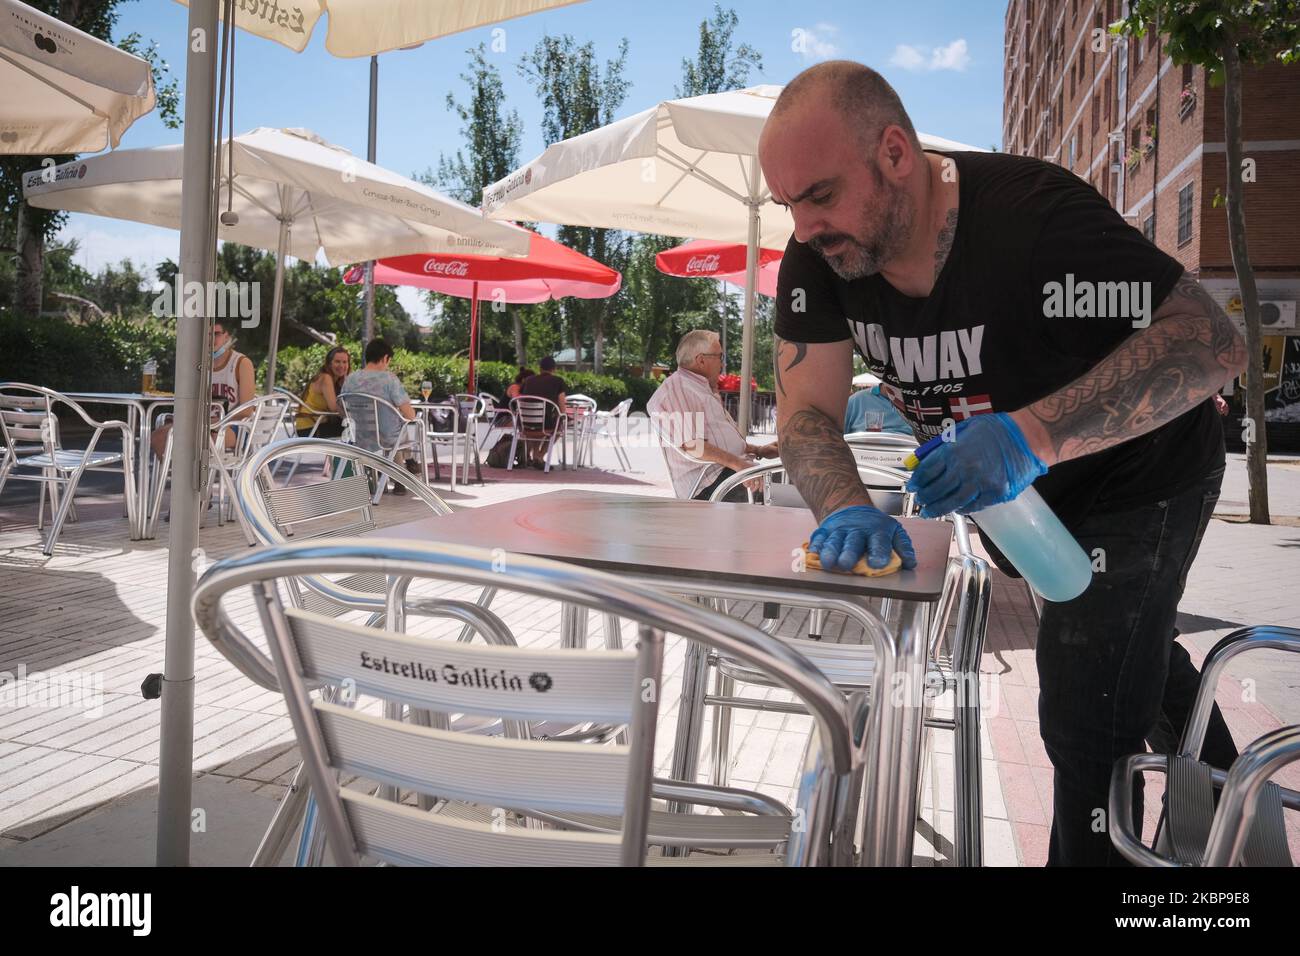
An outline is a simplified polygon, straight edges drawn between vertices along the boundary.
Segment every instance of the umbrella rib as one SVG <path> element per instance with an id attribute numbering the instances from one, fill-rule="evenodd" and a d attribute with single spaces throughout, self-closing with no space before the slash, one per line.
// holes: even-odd
<path id="1" fill-rule="evenodd" d="M 257 197 L 251 193 L 241 183 L 234 183 L 233 186 L 234 191 L 278 221 L 282 217 L 280 213 L 269 207 Z M 228 190 L 232 187 L 229 180 L 226 180 Z"/>
<path id="2" fill-rule="evenodd" d="M 78 104 L 100 119 L 108 120 L 109 116 L 68 90 L 58 86 L 8 56 L 0 50 L 0 58 L 57 92 Z"/>
<path id="3" fill-rule="evenodd" d="M 681 175 L 669 186 L 667 190 L 654 204 L 657 207 L 663 204 L 682 181 L 690 175 L 691 171 L 694 167 L 694 163 L 686 168 L 681 168 Z M 695 163 L 698 163 L 707 153 L 707 151 L 701 151 L 700 155 L 696 158 Z"/>
<path id="4" fill-rule="evenodd" d="M 715 177 L 698 169 L 691 163 L 661 145 L 659 149 L 663 154 L 680 164 L 688 173 L 695 176 L 706 183 L 737 200 L 743 202 L 747 201 L 748 197 L 737 192 Z"/>

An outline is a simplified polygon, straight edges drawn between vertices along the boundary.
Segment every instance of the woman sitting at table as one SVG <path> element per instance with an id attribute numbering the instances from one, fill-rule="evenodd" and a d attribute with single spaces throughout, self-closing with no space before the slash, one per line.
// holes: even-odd
<path id="1" fill-rule="evenodd" d="M 304 404 L 319 414 L 313 415 L 304 410 L 298 414 L 295 420 L 295 427 L 298 435 L 303 437 L 338 438 L 342 433 L 342 422 L 337 395 L 350 371 L 350 355 L 344 347 L 334 347 L 326 355 L 322 367 L 309 384 L 303 397 Z"/>
<path id="2" fill-rule="evenodd" d="M 524 381 L 535 374 L 534 371 L 525 367 L 521 367 L 513 382 L 506 390 L 507 401 L 514 399 L 521 393 L 522 386 Z"/>

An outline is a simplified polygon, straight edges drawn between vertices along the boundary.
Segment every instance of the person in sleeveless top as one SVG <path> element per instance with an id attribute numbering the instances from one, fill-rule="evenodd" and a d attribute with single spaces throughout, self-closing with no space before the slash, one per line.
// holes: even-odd
<path id="1" fill-rule="evenodd" d="M 321 368 L 306 389 L 302 400 L 308 407 L 317 412 L 333 414 L 317 416 L 303 411 L 295 418 L 295 427 L 299 436 L 313 435 L 322 438 L 338 438 L 342 433 L 342 423 L 337 395 L 350 372 L 351 358 L 346 348 L 336 347 L 328 350 Z"/>
<path id="2" fill-rule="evenodd" d="M 234 340 L 221 320 L 213 324 L 213 360 L 211 380 L 211 401 L 222 403 L 227 411 L 252 399 L 256 390 L 254 369 L 251 359 L 233 349 Z M 151 447 L 155 456 L 162 459 L 172 427 L 170 423 L 153 430 L 151 440 Z M 232 429 L 227 434 L 227 444 L 233 446 L 236 435 Z"/>

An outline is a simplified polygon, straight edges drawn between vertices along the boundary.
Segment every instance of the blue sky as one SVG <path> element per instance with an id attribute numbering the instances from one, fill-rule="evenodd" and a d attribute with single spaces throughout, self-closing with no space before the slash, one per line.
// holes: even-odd
<path id="1" fill-rule="evenodd" d="M 853 58 L 881 70 L 897 89 L 919 130 L 984 147 L 1000 142 L 1004 0 L 802 0 L 729 0 L 740 19 L 737 38 L 756 47 L 763 55 L 765 69 L 750 82 L 783 84 L 809 64 L 827 58 Z M 580 41 L 593 40 L 602 59 L 613 54 L 621 37 L 630 39 L 627 75 L 632 84 L 620 117 L 673 97 L 683 58 L 694 54 L 700 21 L 712 15 L 713 0 L 588 0 L 584 3 L 503 23 L 505 52 L 489 54 L 500 64 L 508 107 L 518 111 L 524 124 L 523 162 L 542 151 L 540 103 L 515 68 L 520 57 L 546 33 L 571 33 Z M 246 33 L 238 36 L 234 129 L 240 132 L 259 126 L 304 126 L 364 157 L 366 151 L 369 59 L 338 59 L 325 52 L 323 19 L 305 52 L 298 54 Z M 458 89 L 468 47 L 492 40 L 492 29 L 479 29 L 380 57 L 377 161 L 407 176 L 436 164 L 440 153 L 452 153 L 460 145 L 459 122 L 445 107 L 446 94 Z M 64 234 L 81 240 L 80 262 L 92 270 L 127 256 L 150 267 L 163 257 L 177 257 L 176 232 L 96 217 L 74 214 Z M 116 37 L 135 31 L 157 43 L 162 56 L 183 81 L 187 9 L 171 0 L 136 0 L 123 6 Z M 152 114 L 138 121 L 123 138 L 122 148 L 146 147 L 180 141 Z M 796 31 L 803 31 L 803 53 L 793 49 Z M 403 303 L 422 312 L 411 289 Z"/>

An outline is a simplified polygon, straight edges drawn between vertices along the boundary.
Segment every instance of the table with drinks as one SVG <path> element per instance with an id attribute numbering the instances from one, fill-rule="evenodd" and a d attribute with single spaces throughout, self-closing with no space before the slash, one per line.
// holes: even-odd
<path id="1" fill-rule="evenodd" d="M 151 473 L 154 466 L 151 454 L 151 441 L 154 419 L 158 410 L 175 405 L 174 394 L 155 391 L 156 362 L 145 363 L 140 392 L 66 392 L 67 396 L 80 404 L 121 406 L 127 409 L 127 422 L 129 430 L 137 436 L 138 449 L 135 458 L 136 475 L 133 493 L 138 506 L 135 510 L 136 519 L 130 530 L 131 541 L 154 537 L 157 511 L 150 499 Z"/>

